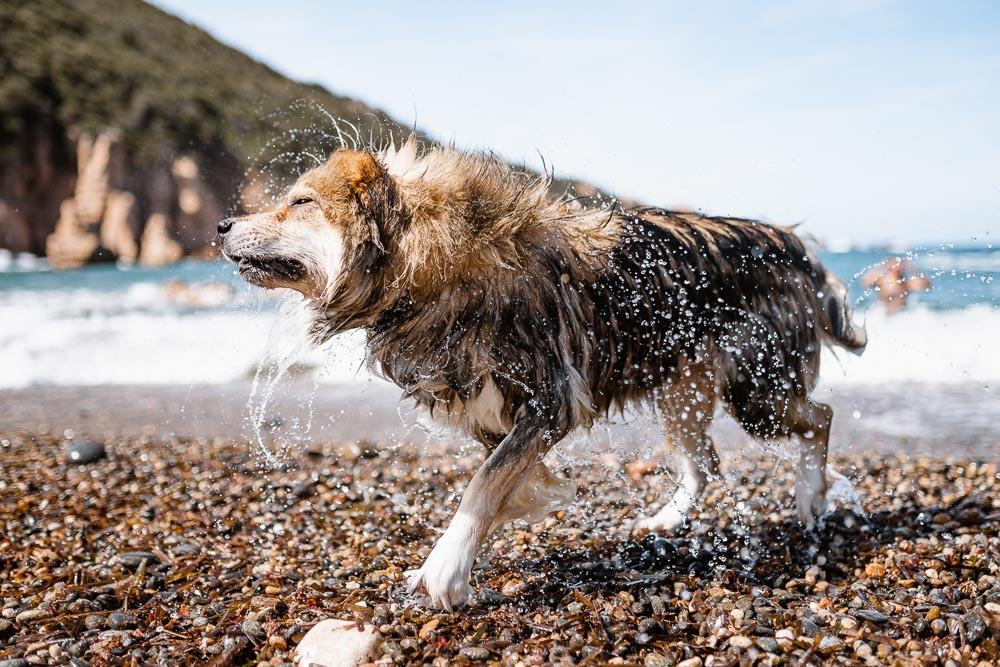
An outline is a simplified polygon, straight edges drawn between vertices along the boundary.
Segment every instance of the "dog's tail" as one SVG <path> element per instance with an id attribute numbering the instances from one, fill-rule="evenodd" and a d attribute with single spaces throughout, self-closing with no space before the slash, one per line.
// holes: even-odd
<path id="1" fill-rule="evenodd" d="M 861 355 L 867 344 L 867 335 L 864 327 L 855 324 L 851 318 L 851 310 L 847 295 L 847 289 L 839 277 L 832 273 L 824 270 L 824 283 L 818 295 L 820 322 L 829 341 L 843 347 L 857 355 Z"/>

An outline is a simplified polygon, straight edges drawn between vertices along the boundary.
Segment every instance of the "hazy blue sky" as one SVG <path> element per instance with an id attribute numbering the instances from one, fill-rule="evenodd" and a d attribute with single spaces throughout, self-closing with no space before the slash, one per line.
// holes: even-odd
<path id="1" fill-rule="evenodd" d="M 267 2 L 255 0 L 160 0 L 155 2 L 293 78 L 316 83 L 381 108 L 400 121 L 464 146 L 492 147 L 511 158 L 539 165 L 539 151 L 560 174 L 577 176 L 654 205 L 682 205 L 712 213 L 762 217 L 781 223 L 805 222 L 805 230 L 830 239 L 995 242 L 1000 227 L 1000 2 L 916 2 L 912 1 L 567 3 L 517 2 Z"/>

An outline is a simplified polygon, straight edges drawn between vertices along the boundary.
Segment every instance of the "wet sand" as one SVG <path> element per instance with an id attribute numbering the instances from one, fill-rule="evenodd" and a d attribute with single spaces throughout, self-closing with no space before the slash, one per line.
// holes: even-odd
<path id="1" fill-rule="evenodd" d="M 255 437 L 249 405 L 259 408 L 261 392 L 251 401 L 254 390 L 250 380 L 225 384 L 175 385 L 47 386 L 0 390 L 0 432 L 62 435 L 68 429 L 79 437 L 176 436 L 246 438 Z M 918 455 L 993 459 L 1000 449 L 1000 393 L 972 383 L 955 385 L 911 385 L 901 388 L 858 386 L 819 387 L 814 397 L 833 406 L 835 413 L 830 451 L 843 454 L 862 453 L 870 450 Z M 362 439 L 383 443 L 425 443 L 428 437 L 418 423 L 418 413 L 395 386 L 376 381 L 347 385 L 318 385 L 308 380 L 282 382 L 256 420 L 263 440 L 322 441 L 351 441 Z M 598 425 L 590 438 L 627 449 L 645 448 L 663 440 L 652 415 L 639 413 Z M 714 438 L 720 449 L 754 448 L 736 424 L 720 413 L 714 427 Z"/>

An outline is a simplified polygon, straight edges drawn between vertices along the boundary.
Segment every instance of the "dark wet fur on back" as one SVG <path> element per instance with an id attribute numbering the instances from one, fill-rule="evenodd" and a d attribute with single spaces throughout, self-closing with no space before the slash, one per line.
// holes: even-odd
<path id="1" fill-rule="evenodd" d="M 611 222 L 621 226 L 621 242 L 608 254 L 606 267 L 591 279 L 574 276 L 574 257 L 535 247 L 529 268 L 515 276 L 468 276 L 458 284 L 444 286 L 434 299 L 418 301 L 404 294 L 369 325 L 370 358 L 374 367 L 432 410 L 449 410 L 456 399 L 466 402 L 477 395 L 488 373 L 499 388 L 512 422 L 521 414 L 533 416 L 557 438 L 578 424 L 589 425 L 594 417 L 650 397 L 675 372 L 680 357 L 717 360 L 722 396 L 734 417 L 752 434 L 767 437 L 789 434 L 782 416 L 794 402 L 805 400 L 816 381 L 821 343 L 825 340 L 854 349 L 864 347 L 854 331 L 833 317 L 845 310 L 841 303 L 830 309 L 832 279 L 793 232 L 752 220 L 706 217 L 655 209 L 611 213 Z M 506 433 L 478 431 L 473 435 L 494 446 Z M 589 407 L 574 397 L 574 382 L 582 382 L 589 394 Z"/>

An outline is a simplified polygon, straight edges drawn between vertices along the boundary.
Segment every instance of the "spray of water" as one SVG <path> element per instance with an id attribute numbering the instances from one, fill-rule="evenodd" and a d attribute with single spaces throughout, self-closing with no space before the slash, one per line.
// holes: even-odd
<path id="1" fill-rule="evenodd" d="M 374 117 L 352 122 L 332 117 L 324 108 L 304 101 L 286 111 L 314 122 L 275 137 L 259 154 L 258 168 L 247 172 L 243 188 L 260 193 L 259 206 L 273 205 L 297 173 L 322 163 L 333 149 L 370 147 L 396 140 Z M 283 300 L 268 338 L 266 350 L 254 376 L 245 425 L 264 464 L 273 468 L 287 464 L 296 452 L 294 443 L 287 440 L 275 449 L 268 443 L 268 427 L 275 396 L 290 370 L 310 347 L 303 336 L 305 311 L 300 298 L 289 296 Z M 663 437 L 659 425 L 632 414 L 622 418 L 632 432 L 631 445 L 623 443 L 611 426 L 598 426 L 593 431 L 576 433 L 551 451 L 547 461 L 555 468 L 570 472 L 594 465 L 594 460 L 609 454 L 620 460 L 660 460 Z M 997 266 L 956 266 L 954 245 L 945 244 L 934 247 L 920 248 L 895 255 L 915 265 L 938 287 L 929 294 L 916 297 L 933 307 L 958 293 L 990 288 Z M 759 520 L 757 505 L 736 491 L 738 480 L 722 477 L 713 481 L 721 486 L 724 502 L 732 507 L 736 523 L 731 530 L 740 540 L 739 558 L 750 572 L 762 550 L 750 527 Z M 404 401 L 398 406 L 404 441 L 424 438 L 427 443 L 444 440 L 460 444 L 459 455 L 466 453 L 471 441 L 429 419 L 425 413 Z M 853 274 L 847 282 L 856 313 L 864 319 L 878 300 L 877 287 L 863 284 L 863 276 L 883 263 L 887 256 L 881 255 Z M 739 456 L 764 453 L 773 459 L 775 471 L 782 462 L 797 462 L 798 452 L 791 442 L 746 440 L 737 452 Z M 827 499 L 863 515 L 862 503 L 849 479 L 829 465 Z M 721 552 L 728 548 L 725 537 L 701 522 L 695 522 L 687 536 L 694 551 Z M 306 416 L 290 429 L 301 442 L 311 437 L 316 422 L 315 399 L 319 380 L 326 371 L 321 369 L 303 406 Z M 609 471 L 620 479 L 627 497 L 642 506 L 641 490 L 618 465 L 608 465 Z M 606 511 L 600 500 L 579 498 L 574 507 L 588 513 Z M 745 326 L 766 336 L 774 334 L 748 320 Z M 614 537 L 627 539 L 627 525 Z M 668 470 L 665 479 L 674 485 L 678 482 Z M 327 361 L 336 361 L 336 352 L 326 352 Z M 398 504 L 408 506 L 412 499 L 400 498 Z M 716 567 L 726 567 L 725 557 L 720 557 Z"/>
<path id="2" fill-rule="evenodd" d="M 267 424 L 275 393 L 281 381 L 293 365 L 309 347 L 309 343 L 303 334 L 307 326 L 307 313 L 302 299 L 293 293 L 287 293 L 283 297 L 273 324 L 268 336 L 264 355 L 259 363 L 253 379 L 244 426 L 252 435 L 252 441 L 268 465 L 277 466 L 288 459 L 291 454 L 286 443 L 278 452 L 272 451 L 267 445 L 263 429 Z"/>

